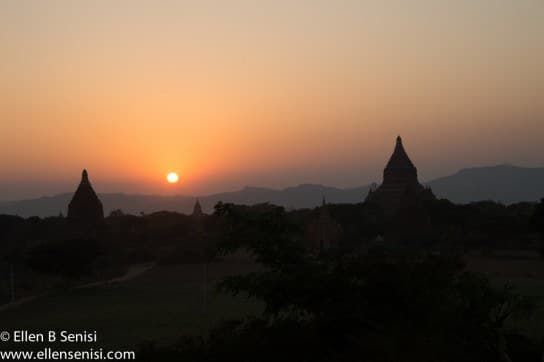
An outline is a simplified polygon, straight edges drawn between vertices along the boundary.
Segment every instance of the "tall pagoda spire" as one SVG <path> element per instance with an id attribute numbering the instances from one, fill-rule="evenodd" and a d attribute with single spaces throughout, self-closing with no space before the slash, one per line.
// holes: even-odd
<path id="1" fill-rule="evenodd" d="M 103 208 L 102 204 L 91 185 L 88 175 L 87 170 L 83 169 L 82 174 L 81 181 L 73 196 L 73 197 L 68 206 L 68 218 L 83 221 L 95 221 L 103 219 Z"/>
<path id="2" fill-rule="evenodd" d="M 402 139 L 399 134 L 396 140 L 395 148 L 384 170 L 383 177 L 383 184 L 399 183 L 398 182 L 410 184 L 419 184 L 417 177 L 417 170 L 407 154 L 402 143 Z"/>
<path id="3" fill-rule="evenodd" d="M 415 168 L 412 162 L 408 156 L 404 148 L 402 143 L 402 139 L 399 134 L 396 140 L 396 144 L 393 153 L 390 158 L 386 166 L 386 169 L 397 168 Z"/>

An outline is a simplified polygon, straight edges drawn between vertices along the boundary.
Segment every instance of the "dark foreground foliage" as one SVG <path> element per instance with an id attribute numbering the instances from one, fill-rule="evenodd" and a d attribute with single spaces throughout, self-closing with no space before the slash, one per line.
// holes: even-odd
<path id="1" fill-rule="evenodd" d="M 26 263 L 33 269 L 41 272 L 45 274 L 56 274 L 71 278 L 77 278 L 83 276 L 91 275 L 93 271 L 92 264 L 95 259 L 101 254 L 100 246 L 95 240 L 85 239 L 77 239 L 75 240 L 64 240 L 40 244 L 29 250 L 26 257 Z"/>
<path id="2" fill-rule="evenodd" d="M 401 361 L 540 361 L 540 351 L 525 337 L 509 333 L 503 328 L 507 318 L 530 312 L 531 307 L 527 300 L 518 296 L 507 286 L 495 290 L 484 277 L 464 271 L 461 263 L 454 257 L 432 256 L 416 253 L 410 255 L 339 252 L 330 251 L 316 256 L 307 254 L 301 246 L 301 231 L 290 222 L 282 208 L 267 205 L 251 208 L 219 204 L 215 213 L 226 220 L 223 252 L 244 248 L 251 252 L 264 267 L 263 271 L 225 279 L 218 288 L 234 294 L 242 293 L 261 300 L 265 306 L 264 314 L 243 320 L 229 321 L 214 329 L 207 338 L 184 338 L 176 345 L 165 347 L 149 344 L 141 347 L 139 359 L 145 361 Z"/>

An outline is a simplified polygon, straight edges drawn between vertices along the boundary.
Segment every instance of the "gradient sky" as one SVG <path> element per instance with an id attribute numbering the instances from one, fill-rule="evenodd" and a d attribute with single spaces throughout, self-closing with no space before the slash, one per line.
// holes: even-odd
<path id="1" fill-rule="evenodd" d="M 33 197 L 74 190 L 83 168 L 87 168 L 97 192 L 118 192 L 201 194 L 241 188 L 246 185 L 281 187 L 305 183 L 320 183 L 343 187 L 381 181 L 382 170 L 392 150 L 397 134 L 402 134 L 407 151 L 418 168 L 422 181 L 449 174 L 466 167 L 509 163 L 526 166 L 544 166 L 544 0 L 296 1 L 48 1 L 0 0 L 0 200 Z M 182 183 L 168 186 L 164 178 L 168 171 L 179 172 Z"/>

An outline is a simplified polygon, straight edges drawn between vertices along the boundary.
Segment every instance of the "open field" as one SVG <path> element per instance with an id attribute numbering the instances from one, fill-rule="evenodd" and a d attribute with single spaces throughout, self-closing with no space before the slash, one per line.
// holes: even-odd
<path id="1" fill-rule="evenodd" d="M 159 343 L 171 342 L 181 335 L 202 335 L 219 322 L 229 318 L 261 313 L 262 305 L 243 296 L 234 297 L 215 292 L 213 283 L 227 275 L 250 272 L 258 268 L 249 258 L 232 258 L 208 265 L 207 292 L 204 303 L 205 268 L 203 264 L 157 266 L 134 278 L 123 282 L 87 288 L 72 289 L 40 297 L 16 307 L 0 311 L 1 329 L 53 330 L 98 331 L 99 347 L 131 347 L 142 342 L 153 340 Z M 468 269 L 488 274 L 496 285 L 511 283 L 521 294 L 533 297 L 542 308 L 538 309 L 531 319 L 511 321 L 510 326 L 521 331 L 538 341 L 544 341 L 544 261 L 500 258 L 471 257 L 467 259 Z"/>
<path id="2" fill-rule="evenodd" d="M 225 275 L 245 272 L 256 269 L 254 263 L 246 259 L 231 259 L 225 261 L 208 265 L 208 292 L 204 306 L 205 268 L 203 264 L 197 264 L 170 266 L 158 266 L 131 280 L 121 283 L 81 289 L 71 289 L 60 293 L 44 296 L 0 313 L 2 330 L 23 329 L 36 331 L 41 330 L 50 330 L 97 331 L 100 347 L 128 347 L 146 341 L 169 342 L 181 335 L 193 335 L 202 334 L 218 322 L 228 318 L 259 313 L 261 309 L 259 304 L 242 296 L 233 297 L 215 292 L 213 283 Z"/>
<path id="3" fill-rule="evenodd" d="M 510 320 L 509 325 L 515 329 L 529 336 L 535 340 L 544 343 L 544 260 L 540 258 L 507 258 L 502 256 L 500 257 L 469 257 L 465 258 L 468 269 L 474 271 L 487 274 L 495 285 L 501 286 L 507 283 L 513 286 L 515 291 L 522 295 L 530 297 L 536 302 L 537 309 L 529 319 Z"/>
<path id="4" fill-rule="evenodd" d="M 523 279 L 544 280 L 544 259 L 537 257 L 532 258 L 510 257 L 503 256 L 497 257 L 468 256 L 464 258 L 468 270 L 484 273 L 492 277 Z"/>

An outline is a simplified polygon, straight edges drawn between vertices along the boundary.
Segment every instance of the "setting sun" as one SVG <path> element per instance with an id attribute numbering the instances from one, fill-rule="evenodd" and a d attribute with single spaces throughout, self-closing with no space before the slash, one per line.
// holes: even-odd
<path id="1" fill-rule="evenodd" d="M 171 183 L 177 183 L 179 181 L 179 177 L 177 173 L 173 172 L 169 172 L 171 173 L 168 173 L 167 177 L 166 177 L 168 182 Z"/>

